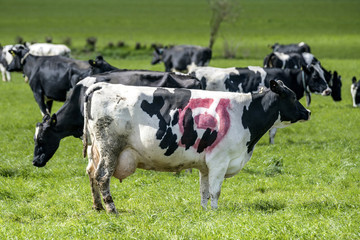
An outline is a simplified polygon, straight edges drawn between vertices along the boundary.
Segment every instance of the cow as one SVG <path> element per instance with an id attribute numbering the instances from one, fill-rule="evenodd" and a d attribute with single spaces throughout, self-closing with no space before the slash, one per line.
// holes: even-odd
<path id="1" fill-rule="evenodd" d="M 70 57 L 71 51 L 66 45 L 61 44 L 41 43 L 34 43 L 36 44 L 27 45 L 30 51 L 30 54 L 37 56 L 54 56 L 58 55 L 68 57 Z"/>
<path id="2" fill-rule="evenodd" d="M 357 81 L 356 77 L 354 76 L 352 79 L 352 83 L 350 89 L 352 97 L 353 105 L 353 107 L 360 107 L 360 81 Z"/>
<path id="3" fill-rule="evenodd" d="M 33 165 L 37 167 L 44 167 L 58 149 L 61 139 L 70 136 L 78 138 L 82 137 L 84 124 L 83 107 L 85 92 L 91 85 L 97 82 L 106 82 L 114 84 L 134 85 L 139 86 L 166 87 L 178 88 L 201 89 L 201 84 L 196 78 L 170 73 L 140 70 L 135 70 L 133 71 L 115 71 L 101 74 L 93 75 L 82 80 L 73 88 L 68 98 L 60 109 L 51 116 L 47 114 L 44 117 L 42 122 L 36 124 L 34 139 L 35 144 L 34 151 Z"/>
<path id="4" fill-rule="evenodd" d="M 341 101 L 341 76 L 339 79 L 337 72 L 332 76 L 331 72 L 328 71 L 323 68 L 320 62 L 313 54 L 305 52 L 301 53 L 297 53 L 295 52 L 291 53 L 273 52 L 265 57 L 264 62 L 264 67 L 267 68 L 293 68 L 297 69 L 306 68 L 309 66 L 313 66 L 316 72 L 318 72 L 319 76 L 323 78 L 327 82 L 330 87 L 332 91 L 331 95 L 334 101 Z"/>
<path id="5" fill-rule="evenodd" d="M 200 182 L 201 206 L 206 210 L 208 201 L 211 198 L 211 208 L 216 210 L 223 180 L 237 174 L 250 159 L 256 144 L 263 134 L 273 126 L 284 127 L 296 122 L 310 120 L 310 111 L 304 108 L 297 100 L 295 94 L 280 81 L 271 80 L 269 89 L 263 89 L 257 93 L 244 93 L 214 92 L 198 90 L 140 87 L 116 85 L 100 83 L 91 86 L 86 93 L 84 107 L 84 150 L 88 155 L 89 163 L 87 167 L 93 198 L 93 208 L 99 210 L 103 209 L 101 196 L 109 213 L 117 213 L 110 191 L 110 178 L 113 176 L 121 181 L 135 172 L 137 168 L 159 171 L 172 172 L 188 168 L 197 168 L 200 172 Z"/>
<path id="6" fill-rule="evenodd" d="M 26 46 L 21 44 L 9 45 L 4 46 L 4 47 L 1 52 L 0 57 L 0 70 L 2 74 L 2 80 L 5 81 L 9 81 L 11 80 L 11 76 L 10 72 L 6 70 L 7 66 L 12 62 L 13 58 L 13 56 L 8 51 L 12 49 L 16 50 L 20 47 L 25 47 L 29 49 L 30 54 L 37 56 L 49 56 L 60 55 L 69 57 L 71 52 L 71 51 L 67 46 L 60 44 L 38 43 L 30 45 L 28 43 Z M 26 77 L 25 79 L 26 83 L 28 80 Z"/>
<path id="7" fill-rule="evenodd" d="M 189 67 L 194 66 L 207 66 L 211 60 L 212 54 L 212 50 L 209 48 L 199 46 L 191 45 L 177 45 L 177 46 L 161 48 L 156 48 L 153 54 L 153 58 L 151 64 L 153 65 L 159 63 L 160 61 L 164 62 L 165 67 L 165 71 L 169 72 L 172 71 L 178 71 L 180 72 L 187 71 Z"/>
<path id="8" fill-rule="evenodd" d="M 243 92 L 246 93 L 258 91 L 259 88 L 264 87 L 269 87 L 270 80 L 277 79 L 281 79 L 287 87 L 294 91 L 298 100 L 301 99 L 305 94 L 307 97 L 307 104 L 309 107 L 311 100 L 311 96 L 310 92 L 317 93 L 326 96 L 331 94 L 331 90 L 325 80 L 319 76 L 318 72 L 311 66 L 302 70 L 298 69 L 263 68 L 251 66 L 246 68 L 226 68 L 204 67 L 199 67 L 195 69 L 189 74 L 194 76 L 202 82 L 203 88 L 207 90 L 218 91 Z M 273 128 L 269 133 L 269 141 L 273 145 L 276 132 L 276 128 Z"/>
<path id="9" fill-rule="evenodd" d="M 50 114 L 52 106 L 53 100 L 63 102 L 66 100 L 67 92 L 80 80 L 90 75 L 98 73 L 99 72 L 94 72 L 94 68 L 91 68 L 89 62 L 77 60 L 71 58 L 60 56 L 35 56 L 29 53 L 27 48 L 20 47 L 16 50 L 9 50 L 14 57 L 13 61 L 9 65 L 7 69 L 10 71 L 23 71 L 24 76 L 29 79 L 29 85 L 33 92 L 34 97 L 38 105 L 43 116 L 46 114 Z"/>
<path id="10" fill-rule="evenodd" d="M 303 42 L 301 42 L 297 44 L 287 44 L 283 45 L 283 44 L 276 43 L 273 45 L 269 47 L 273 49 L 273 52 L 292 53 L 294 52 L 298 53 L 301 53 L 306 52 L 311 53 L 310 46 L 307 44 Z"/>

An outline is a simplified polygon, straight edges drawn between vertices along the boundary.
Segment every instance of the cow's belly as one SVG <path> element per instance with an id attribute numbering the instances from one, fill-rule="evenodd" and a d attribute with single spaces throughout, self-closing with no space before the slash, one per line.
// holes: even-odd
<path id="1" fill-rule="evenodd" d="M 139 168 L 150 170 L 163 171 L 179 171 L 183 169 L 192 168 L 200 168 L 204 167 L 205 163 L 205 152 L 198 153 L 195 148 L 191 147 L 187 149 L 179 143 L 180 139 L 179 134 L 177 134 L 177 139 L 175 142 L 178 144 L 171 146 L 167 146 L 171 143 L 163 140 L 164 138 L 160 140 L 156 139 L 156 130 L 150 127 L 146 127 L 142 126 L 141 130 L 137 136 L 140 137 L 133 137 L 130 141 L 133 149 L 135 149 L 138 154 L 137 161 Z"/>

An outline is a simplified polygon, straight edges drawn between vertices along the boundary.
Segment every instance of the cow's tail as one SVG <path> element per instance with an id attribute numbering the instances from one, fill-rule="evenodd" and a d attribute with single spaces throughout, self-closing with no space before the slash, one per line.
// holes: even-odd
<path id="1" fill-rule="evenodd" d="M 89 141 L 90 136 L 88 132 L 88 122 L 90 114 L 91 101 L 91 97 L 94 92 L 101 89 L 103 87 L 101 86 L 97 86 L 100 84 L 97 84 L 93 85 L 87 90 L 85 94 L 84 105 L 84 119 L 83 138 L 83 157 L 85 158 L 87 155 L 88 139 Z"/>
<path id="2" fill-rule="evenodd" d="M 273 52 L 271 53 L 264 58 L 263 66 L 266 68 L 270 68 L 274 67 L 273 64 L 273 58 L 276 57 L 276 54 Z"/>

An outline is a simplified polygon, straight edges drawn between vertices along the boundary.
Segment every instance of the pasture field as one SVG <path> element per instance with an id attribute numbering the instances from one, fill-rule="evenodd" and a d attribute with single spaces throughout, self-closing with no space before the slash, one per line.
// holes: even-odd
<path id="1" fill-rule="evenodd" d="M 28 85 L 24 83 L 21 73 L 15 73 L 11 82 L 0 82 L 0 239 L 360 239 L 360 110 L 352 107 L 350 88 L 352 76 L 360 77 L 360 20 L 358 13 L 360 2 L 355 0 L 336 1 L 326 0 L 314 1 L 249 0 L 241 2 L 242 8 L 238 22 L 225 25 L 215 46 L 215 56 L 210 65 L 221 67 L 261 65 L 263 57 L 270 52 L 266 44 L 277 42 L 286 43 L 305 41 L 310 44 L 314 53 L 326 69 L 337 70 L 343 79 L 342 102 L 335 102 L 329 97 L 312 95 L 311 120 L 278 130 L 274 145 L 268 145 L 268 135 L 264 136 L 256 146 L 252 159 L 238 175 L 224 181 L 218 210 L 201 210 L 198 171 L 194 170 L 192 174 L 182 172 L 179 176 L 173 174 L 139 170 L 121 183 L 113 178 L 111 184 L 111 191 L 120 216 L 93 211 L 88 177 L 85 171 L 87 159 L 82 158 L 82 142 L 72 137 L 65 138 L 54 156 L 43 169 L 32 167 L 34 125 L 41 120 L 41 114 Z M 149 45 L 154 42 L 181 44 L 185 43 L 207 45 L 209 15 L 206 1 L 171 0 L 137 1 L 82 1 L 6 0 L 2 5 L 0 27 L 2 34 L 0 40 L 1 44 L 11 44 L 16 36 L 40 41 L 50 34 L 57 43 L 69 36 L 75 48 L 83 47 L 86 36 L 97 36 L 99 52 L 110 41 L 122 40 L 129 44 L 139 42 Z M 143 55 L 137 54 L 123 58 L 110 53 L 107 59 L 112 65 L 130 69 L 163 70 L 163 65 L 150 66 L 151 55 L 148 50 Z M 222 43 L 225 38 L 239 45 L 237 59 L 222 59 Z M 94 58 L 97 52 L 73 56 L 82 59 Z M 63 103 L 55 103 L 53 111 L 58 110 Z"/>

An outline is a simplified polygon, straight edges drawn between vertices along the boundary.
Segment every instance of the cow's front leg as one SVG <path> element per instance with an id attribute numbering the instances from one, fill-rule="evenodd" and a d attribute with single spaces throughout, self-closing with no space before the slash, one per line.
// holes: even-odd
<path id="1" fill-rule="evenodd" d="M 205 211 L 206 207 L 207 209 L 207 204 L 210 197 L 209 190 L 209 177 L 207 172 L 200 171 L 200 187 L 201 201 L 201 205 Z"/>
<path id="2" fill-rule="evenodd" d="M 47 110 L 47 108 L 44 101 L 44 96 L 42 92 L 40 91 L 36 91 L 36 89 L 33 93 L 35 100 L 37 103 L 40 109 L 41 113 L 43 116 L 47 114 L 51 115 L 50 114 Z"/>
<path id="3" fill-rule="evenodd" d="M 311 93 L 310 92 L 306 92 L 306 99 L 307 107 L 309 107 L 311 102 Z"/>
<path id="4" fill-rule="evenodd" d="M 277 128 L 273 128 L 269 130 L 269 142 L 270 144 L 274 144 L 274 140 L 277 130 Z"/>
<path id="5" fill-rule="evenodd" d="M 53 100 L 49 99 L 48 100 L 45 96 L 46 106 L 46 108 L 49 113 L 51 113 L 52 106 L 53 104 Z"/>
<path id="6" fill-rule="evenodd" d="M 100 153 L 101 157 L 97 168 L 95 172 L 95 178 L 98 184 L 107 212 L 117 214 L 117 211 L 110 192 L 110 179 L 113 174 L 115 170 L 115 164 L 116 158 L 112 158 L 108 156 L 102 156 Z M 110 161 L 108 160 L 112 159 L 115 161 Z"/>

